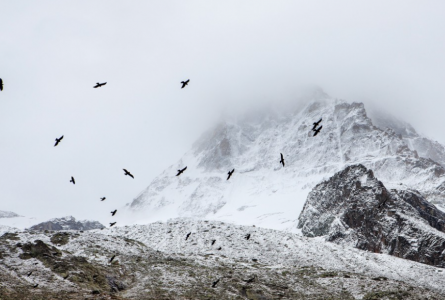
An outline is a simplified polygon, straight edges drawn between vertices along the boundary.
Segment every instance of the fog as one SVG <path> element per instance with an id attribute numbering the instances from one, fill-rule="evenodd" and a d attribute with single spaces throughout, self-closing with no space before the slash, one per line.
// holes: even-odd
<path id="1" fill-rule="evenodd" d="M 184 154 L 196 139 L 225 113 L 238 109 L 246 110 L 266 102 L 279 103 L 295 99 L 301 86 L 317 85 L 334 97 L 379 107 L 410 123 L 420 132 L 443 143 L 445 84 L 445 17 L 445 3 L 441 1 L 374 1 L 365 3 L 356 1 L 108 1 L 4 1 L 0 14 L 0 77 L 4 82 L 4 89 L 0 94 L 0 210 L 10 210 L 25 216 L 48 218 L 72 215 L 81 219 L 110 220 L 108 212 L 129 202 L 150 183 L 152 179 Z M 133 172 L 135 180 L 123 175 L 123 167 Z M 95 82 L 107 82 L 106 86 L 93 90 Z M 54 138 L 65 136 L 59 146 L 54 147 Z M 190 78 L 190 84 L 182 90 L 180 82 Z M 76 178 L 76 186 L 69 183 L 71 175 Z M 107 196 L 103 203 L 98 199 Z"/>

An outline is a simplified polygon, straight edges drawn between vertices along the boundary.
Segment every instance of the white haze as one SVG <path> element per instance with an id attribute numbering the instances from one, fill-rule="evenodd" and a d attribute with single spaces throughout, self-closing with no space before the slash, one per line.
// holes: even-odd
<path id="1" fill-rule="evenodd" d="M 265 103 L 280 103 L 295 100 L 301 86 L 318 85 L 332 96 L 379 107 L 410 123 L 423 134 L 444 143 L 445 57 L 444 13 L 445 3 L 440 1 L 267 1 L 106 1 L 3 1 L 0 13 L 0 76 L 4 81 L 4 89 L 0 94 L 0 209 L 44 219 L 69 215 L 82 219 L 95 219 L 105 223 L 110 219 L 109 211 L 128 203 L 158 174 L 181 157 L 201 133 L 209 128 L 224 114 L 256 107 Z M 191 84 L 181 91 L 179 82 L 189 78 Z M 123 176 L 123 167 L 135 174 L 135 179 Z M 55 137 L 66 136 L 58 147 L 53 147 Z M 100 89 L 91 88 L 97 81 L 109 83 Z M 68 182 L 73 175 L 78 183 L 74 186 Z M 98 199 L 107 196 L 105 203 Z"/>

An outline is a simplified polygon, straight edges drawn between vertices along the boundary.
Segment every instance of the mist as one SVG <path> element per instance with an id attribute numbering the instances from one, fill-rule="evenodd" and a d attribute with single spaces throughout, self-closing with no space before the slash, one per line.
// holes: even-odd
<path id="1" fill-rule="evenodd" d="M 445 144 L 444 126 L 445 70 L 444 2 L 438 1 L 375 1 L 367 3 L 352 1 L 229 1 L 219 2 L 199 1 L 125 2 L 108 1 L 24 1 L 4 2 L 0 14 L 0 77 L 4 82 L 4 89 L 0 94 L 0 184 L 1 210 L 10 210 L 25 216 L 48 218 L 72 215 L 81 219 L 94 219 L 106 223 L 111 210 L 122 207 L 140 193 L 154 177 L 179 159 L 199 136 L 217 122 L 223 114 L 248 110 L 267 103 L 281 105 L 297 98 L 302 86 L 319 86 L 330 96 L 378 107 L 413 125 L 417 131 Z M 123 175 L 123 167 L 134 174 L 135 180 Z M 55 148 L 54 139 L 62 135 L 66 138 Z M 106 86 L 93 90 L 95 82 L 107 82 Z M 180 81 L 190 79 L 189 85 L 182 90 Z M 76 186 L 69 183 L 70 176 L 75 176 Z M 104 196 L 108 198 L 103 203 L 98 199 Z"/>

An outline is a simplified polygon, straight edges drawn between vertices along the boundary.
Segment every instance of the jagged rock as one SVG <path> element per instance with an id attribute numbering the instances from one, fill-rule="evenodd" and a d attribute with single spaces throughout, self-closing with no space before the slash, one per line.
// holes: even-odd
<path id="1" fill-rule="evenodd" d="M 40 231 L 48 230 L 52 230 L 56 231 L 61 230 L 85 230 L 102 229 L 106 227 L 97 221 L 86 221 L 88 220 L 81 221 L 77 221 L 73 216 L 67 216 L 69 217 L 51 219 L 50 221 L 40 223 L 31 227 L 30 226 L 30 230 L 42 230 Z"/>
<path id="2" fill-rule="evenodd" d="M 319 184 L 309 193 L 307 200 L 299 218 L 298 228 L 302 229 L 303 234 L 310 237 L 323 236 L 329 241 L 341 244 L 346 244 L 360 249 L 380 253 L 384 253 L 440 267 L 445 267 L 445 214 L 426 201 L 421 194 L 413 190 L 389 190 L 374 176 L 373 172 L 362 165 L 355 165 L 333 175 L 330 179 Z"/>

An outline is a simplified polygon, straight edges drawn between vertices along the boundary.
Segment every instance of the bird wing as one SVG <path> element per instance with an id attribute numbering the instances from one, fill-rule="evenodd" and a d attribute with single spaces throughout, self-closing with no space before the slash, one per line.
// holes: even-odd
<path id="1" fill-rule="evenodd" d="M 125 173 L 130 173 L 125 169 L 123 169 Z"/>
<path id="2" fill-rule="evenodd" d="M 134 180 L 134 176 L 130 173 L 129 172 L 129 176 L 133 178 Z"/>

